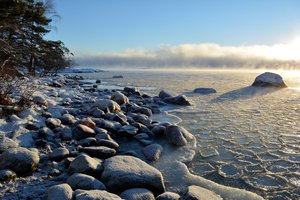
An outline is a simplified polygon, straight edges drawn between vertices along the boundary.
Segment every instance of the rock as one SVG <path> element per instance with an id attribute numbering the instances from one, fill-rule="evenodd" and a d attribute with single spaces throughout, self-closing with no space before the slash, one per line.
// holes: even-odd
<path id="1" fill-rule="evenodd" d="M 78 124 L 73 130 L 73 134 L 75 139 L 77 140 L 81 140 L 86 138 L 95 136 L 95 131 L 92 129 L 84 125 L 80 124 Z"/>
<path id="2" fill-rule="evenodd" d="M 141 160 L 137 158 L 130 156 L 122 156 L 118 155 L 105 160 L 104 163 L 104 170 L 102 174 L 102 180 L 108 189 L 110 191 L 114 192 L 119 193 L 127 189 L 135 188 L 140 187 L 148 189 L 153 192 L 157 195 L 163 193 L 165 189 L 162 175 L 160 171 Z"/>
<path id="3" fill-rule="evenodd" d="M 269 72 L 266 72 L 262 74 L 258 76 L 257 76 L 252 86 L 267 87 L 278 87 L 280 88 L 287 87 L 287 86 L 284 82 L 281 76 L 277 74 Z"/>
<path id="4" fill-rule="evenodd" d="M 155 198 L 157 199 L 155 200 L 178 200 L 180 199 L 180 195 L 176 194 L 178 193 L 168 192 L 164 192 L 166 193 L 161 194 Z"/>
<path id="5" fill-rule="evenodd" d="M 39 162 L 40 159 L 38 154 L 37 151 L 31 151 L 27 149 L 22 147 L 17 147 L 19 148 L 15 148 L 9 149 L 3 152 L 0 156 L 0 169 L 10 169 L 17 173 L 19 175 L 25 175 L 29 173 L 33 172 Z"/>
<path id="6" fill-rule="evenodd" d="M 124 90 L 124 92 L 133 93 L 139 92 L 139 89 L 135 87 L 126 87 L 122 90 Z"/>
<path id="7" fill-rule="evenodd" d="M 167 91 L 163 90 L 162 89 L 159 93 L 159 97 L 162 99 L 173 97 L 174 95 Z"/>
<path id="8" fill-rule="evenodd" d="M 3 181 L 7 182 L 16 178 L 16 173 L 13 171 L 6 169 L 2 170 L 0 170 L 0 182 Z"/>
<path id="9" fill-rule="evenodd" d="M 168 97 L 163 100 L 167 103 L 178 105 L 186 106 L 190 106 L 191 104 L 187 99 L 185 95 L 177 95 L 179 96 L 172 97 Z"/>
<path id="10" fill-rule="evenodd" d="M 127 122 L 127 116 L 121 112 L 117 112 L 119 113 L 115 113 L 110 116 L 110 120 L 112 120 L 118 122 L 122 124 Z"/>
<path id="11" fill-rule="evenodd" d="M 57 169 L 53 169 L 47 174 L 50 176 L 59 176 L 61 173 L 61 171 Z"/>
<path id="12" fill-rule="evenodd" d="M 73 190 L 79 189 L 88 190 L 106 190 L 106 188 L 104 184 L 100 181 L 91 176 L 83 174 L 77 173 L 75 173 L 67 179 L 67 183 L 71 186 Z"/>
<path id="13" fill-rule="evenodd" d="M 97 79 L 96 82 L 98 84 L 102 83 L 101 82 L 101 80 Z"/>
<path id="14" fill-rule="evenodd" d="M 112 100 L 106 99 L 99 99 L 101 100 L 97 100 L 93 105 L 94 108 L 98 108 L 106 113 L 109 112 L 117 112 L 121 111 L 121 109 L 118 103 Z"/>
<path id="15" fill-rule="evenodd" d="M 224 199 L 220 197 L 220 196 L 209 190 L 198 186 L 193 185 L 188 187 L 188 191 L 186 193 L 183 197 L 182 200 L 201 200 L 205 199 L 214 200 L 220 200 Z"/>
<path id="16" fill-rule="evenodd" d="M 73 115 L 66 113 L 67 114 L 63 114 L 61 118 L 62 123 L 66 125 L 71 125 L 75 123 L 76 121 L 75 117 Z"/>
<path id="17" fill-rule="evenodd" d="M 131 125 L 127 125 L 123 126 L 123 127 L 119 129 L 118 134 L 120 136 L 131 137 L 137 134 L 138 130 L 137 128 Z"/>
<path id="18" fill-rule="evenodd" d="M 161 145 L 157 144 L 151 144 L 149 145 L 145 147 L 144 147 L 142 151 L 145 156 L 147 160 L 152 161 L 160 160 L 159 159 L 161 154 L 163 150 L 163 147 Z"/>
<path id="19" fill-rule="evenodd" d="M 100 121 L 96 122 L 97 126 L 101 128 L 109 131 L 113 133 L 115 133 L 123 126 L 118 122 L 107 120 L 98 120 Z"/>
<path id="20" fill-rule="evenodd" d="M 129 101 L 127 97 L 122 93 L 118 91 L 114 93 L 113 94 L 111 97 L 112 100 L 116 102 L 120 105 L 127 104 Z"/>
<path id="21" fill-rule="evenodd" d="M 92 175 L 97 175 L 101 174 L 102 170 L 103 170 L 102 166 L 102 162 L 91 157 L 83 154 L 78 156 L 70 163 L 68 170 L 69 173 L 82 173 Z"/>
<path id="22" fill-rule="evenodd" d="M 34 102 L 39 105 L 48 106 L 48 103 L 44 96 L 34 96 L 33 99 Z"/>
<path id="23" fill-rule="evenodd" d="M 69 141 L 73 139 L 73 133 L 71 128 L 67 127 L 62 127 L 64 128 L 59 128 L 55 129 L 56 132 L 62 140 Z"/>
<path id="24" fill-rule="evenodd" d="M 49 152 L 49 158 L 52 160 L 56 161 L 60 161 L 69 156 L 70 152 L 69 154 L 69 150 L 63 147 L 58 148 L 54 149 L 50 154 Z"/>
<path id="25" fill-rule="evenodd" d="M 47 194 L 47 200 L 72 200 L 73 191 L 71 187 L 67 184 L 61 184 L 53 186 L 49 188 L 48 187 Z"/>
<path id="26" fill-rule="evenodd" d="M 7 137 L 4 136 L 6 135 L 0 135 L 0 155 L 3 151 L 13 148 L 17 148 L 19 146 L 18 143 L 11 139 Z"/>
<path id="27" fill-rule="evenodd" d="M 122 78 L 124 77 L 122 75 L 115 75 L 111 77 L 115 79 Z"/>
<path id="28" fill-rule="evenodd" d="M 93 146 L 89 147 L 85 147 L 79 148 L 79 151 L 82 152 L 86 153 L 91 156 L 103 159 L 111 157 L 115 155 L 116 155 L 116 150 L 108 147 L 102 146 Z"/>
<path id="29" fill-rule="evenodd" d="M 84 139 L 79 141 L 78 144 L 84 147 L 89 146 L 95 146 L 97 143 L 97 139 L 93 137 L 88 137 L 90 138 L 86 138 Z"/>
<path id="30" fill-rule="evenodd" d="M 61 88 L 63 85 L 57 81 L 53 81 L 51 85 L 50 83 L 50 86 L 55 87 Z"/>
<path id="31" fill-rule="evenodd" d="M 183 146 L 187 144 L 187 142 L 195 138 L 194 137 L 191 133 L 190 133 L 184 128 L 179 126 L 173 125 L 171 125 L 167 127 L 165 131 L 166 139 L 167 137 L 168 142 L 176 146 Z"/>
<path id="32" fill-rule="evenodd" d="M 103 114 L 104 116 L 105 112 L 98 108 L 92 108 L 90 111 L 90 113 L 93 117 L 100 118 Z"/>
<path id="33" fill-rule="evenodd" d="M 130 189 L 126 190 L 120 194 L 120 197 L 125 200 L 155 200 L 155 198 L 152 192 L 147 189 L 143 188 L 132 188 L 134 189 Z"/>
<path id="34" fill-rule="evenodd" d="M 60 126 L 61 124 L 61 120 L 60 120 L 56 118 L 48 118 L 45 123 L 46 123 L 46 124 L 49 128 L 53 130 L 54 129 Z"/>
<path id="35" fill-rule="evenodd" d="M 48 140 L 52 140 L 55 136 L 54 132 L 50 129 L 47 127 L 41 127 L 38 132 L 38 136 L 39 138 L 43 138 Z"/>
<path id="36" fill-rule="evenodd" d="M 30 123 L 29 123 L 25 125 L 25 128 L 28 130 L 34 131 L 39 130 L 39 128 L 36 124 Z"/>
<path id="37" fill-rule="evenodd" d="M 95 123 L 91 118 L 87 117 L 88 118 L 82 118 L 84 119 L 80 120 L 80 124 L 84 125 L 92 129 L 95 129 L 96 125 Z"/>
<path id="38" fill-rule="evenodd" d="M 134 105 L 135 106 L 131 106 L 127 109 L 130 111 L 134 113 L 140 113 L 150 117 L 152 114 L 152 113 L 151 109 L 150 109 L 146 107 Z"/>
<path id="39" fill-rule="evenodd" d="M 119 144 L 113 140 L 104 139 L 101 139 L 97 140 L 97 145 L 102 146 L 103 146 L 115 149 L 116 150 L 120 149 L 119 148 Z"/>
<path id="40" fill-rule="evenodd" d="M 163 136 L 166 129 L 167 128 L 161 125 L 157 125 L 155 126 L 151 129 L 151 132 L 156 136 Z"/>
<path id="41" fill-rule="evenodd" d="M 122 199 L 118 196 L 112 193 L 110 193 L 104 190 L 76 190 L 74 195 L 76 200 L 120 200 Z"/>
<path id="42" fill-rule="evenodd" d="M 210 94 L 218 92 L 214 89 L 212 88 L 211 88 L 196 88 L 192 91 L 195 93 L 204 94 Z"/>

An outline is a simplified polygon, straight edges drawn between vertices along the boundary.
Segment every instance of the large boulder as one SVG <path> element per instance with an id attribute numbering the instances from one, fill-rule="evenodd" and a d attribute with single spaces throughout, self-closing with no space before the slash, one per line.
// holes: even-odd
<path id="1" fill-rule="evenodd" d="M 166 139 L 167 137 L 168 142 L 176 146 L 183 146 L 187 144 L 187 142 L 195 138 L 194 137 L 191 133 L 189 133 L 185 128 L 175 125 L 171 125 L 167 127 L 165 131 Z"/>
<path id="2" fill-rule="evenodd" d="M 120 105 L 127 104 L 129 101 L 127 96 L 126 96 L 122 93 L 118 91 L 116 91 L 116 92 L 112 94 L 111 99 L 116 102 Z"/>
<path id="3" fill-rule="evenodd" d="M 214 89 L 212 88 L 196 88 L 192 91 L 195 93 L 204 94 L 205 95 L 206 94 L 210 94 L 218 92 Z"/>
<path id="4" fill-rule="evenodd" d="M 224 199 L 222 198 L 218 195 L 214 193 L 214 192 L 204 188 L 197 186 L 193 185 L 188 187 L 188 191 L 186 193 L 183 197 L 182 200 L 201 200 L 205 199 L 214 200 L 220 200 Z"/>
<path id="5" fill-rule="evenodd" d="M 73 191 L 71 187 L 67 184 L 60 184 L 58 185 L 53 186 L 49 188 L 48 187 L 47 194 L 47 200 L 71 200 L 72 198 Z"/>
<path id="6" fill-rule="evenodd" d="M 109 112 L 117 112 L 121 111 L 121 109 L 118 103 L 112 100 L 106 99 L 99 99 L 101 100 L 97 100 L 93 105 L 94 108 L 98 108 L 106 113 Z"/>
<path id="7" fill-rule="evenodd" d="M 118 196 L 114 194 L 108 192 L 104 190 L 76 190 L 74 193 L 75 199 L 78 200 L 120 200 L 122 199 Z"/>
<path id="8" fill-rule="evenodd" d="M 125 200 L 155 200 L 155 198 L 152 192 L 147 189 L 143 188 L 132 188 L 134 189 L 130 189 L 126 190 L 120 194 L 120 197 Z"/>
<path id="9" fill-rule="evenodd" d="M 106 188 L 104 184 L 100 181 L 91 176 L 79 173 L 75 173 L 67 179 L 67 183 L 73 188 L 71 189 L 77 190 L 75 189 L 93 190 L 105 190 Z"/>
<path id="10" fill-rule="evenodd" d="M 13 148 L 15 148 L 19 146 L 18 143 L 11 139 L 4 136 L 5 135 L 0 135 L 0 153 L 1 153 L 6 150 Z"/>
<path id="11" fill-rule="evenodd" d="M 165 102 L 171 104 L 179 105 L 184 106 L 190 106 L 191 104 L 188 100 L 186 96 L 184 95 L 177 95 L 179 96 L 172 97 L 168 97 L 164 99 Z"/>
<path id="12" fill-rule="evenodd" d="M 111 191 L 115 193 L 119 193 L 127 189 L 142 187 L 150 190 L 157 195 L 163 193 L 165 189 L 162 175 L 160 171 L 141 160 L 137 158 L 130 156 L 114 156 L 104 161 L 104 170 L 102 174 L 102 180 L 110 192 Z"/>
<path id="13" fill-rule="evenodd" d="M 252 86 L 265 87 L 277 87 L 281 88 L 283 87 L 287 87 L 287 86 L 284 82 L 281 76 L 277 74 L 269 72 L 266 72 L 262 74 L 258 76 L 257 76 Z"/>
<path id="14" fill-rule="evenodd" d="M 25 148 L 19 147 L 15 148 L 9 149 L 3 152 L 0 156 L 0 169 L 10 169 L 15 172 L 19 175 L 25 175 L 29 173 L 33 172 L 39 162 L 40 159 L 37 151 L 32 150 L 32 151 Z"/>

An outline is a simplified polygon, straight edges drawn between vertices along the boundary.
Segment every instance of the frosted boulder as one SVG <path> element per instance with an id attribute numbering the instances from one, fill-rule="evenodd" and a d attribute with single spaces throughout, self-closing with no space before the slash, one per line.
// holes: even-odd
<path id="1" fill-rule="evenodd" d="M 119 193 L 127 189 L 136 188 L 140 187 L 148 189 L 157 195 L 163 193 L 165 189 L 162 175 L 160 171 L 141 160 L 137 158 L 130 156 L 114 156 L 104 161 L 104 170 L 102 174 L 102 180 L 110 192 L 111 191 L 115 193 Z"/>
<path id="2" fill-rule="evenodd" d="M 17 173 L 17 174 L 22 175 L 33 172 L 33 171 L 39 162 L 40 159 L 38 154 L 37 151 L 31 151 L 25 148 L 19 147 L 15 148 L 9 149 L 3 152 L 0 156 L 0 169 L 10 169 Z"/>
<path id="3" fill-rule="evenodd" d="M 195 138 L 194 137 L 191 133 L 190 133 L 184 128 L 179 126 L 173 125 L 171 125 L 167 127 L 165 131 L 166 139 L 167 137 L 168 142 L 176 146 L 183 146 L 187 144 L 187 142 Z"/>
<path id="4" fill-rule="evenodd" d="M 140 199 L 149 200 L 155 200 L 155 198 L 152 192 L 144 188 L 132 188 L 134 189 L 130 189 L 126 190 L 120 194 L 120 197 L 125 200 L 142 200 Z"/>
<path id="5" fill-rule="evenodd" d="M 262 74 L 258 76 L 257 76 L 252 86 L 265 87 L 287 87 L 283 80 L 281 76 L 277 74 L 269 72 L 266 72 Z"/>
<path id="6" fill-rule="evenodd" d="M 49 188 L 48 187 L 47 196 L 47 200 L 71 200 L 72 198 L 73 191 L 71 187 L 67 184 L 60 184 L 58 185 L 53 186 Z"/>

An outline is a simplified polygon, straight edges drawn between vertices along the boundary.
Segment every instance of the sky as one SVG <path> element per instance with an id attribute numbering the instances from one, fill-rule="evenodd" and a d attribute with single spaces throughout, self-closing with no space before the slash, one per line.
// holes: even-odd
<path id="1" fill-rule="evenodd" d="M 55 8 L 61 19 L 53 22 L 55 29 L 47 37 L 51 39 L 62 40 L 75 55 L 75 59 L 80 65 L 107 66 L 176 66 L 190 65 L 195 66 L 211 66 L 244 65 L 248 66 L 273 65 L 275 61 L 282 66 L 282 62 L 289 65 L 296 65 L 300 59 L 300 0 L 250 0 L 246 1 L 236 0 L 147 0 L 54 0 Z"/>

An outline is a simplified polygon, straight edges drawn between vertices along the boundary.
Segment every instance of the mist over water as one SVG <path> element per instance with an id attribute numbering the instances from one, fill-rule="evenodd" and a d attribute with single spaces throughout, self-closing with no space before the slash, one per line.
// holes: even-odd
<path id="1" fill-rule="evenodd" d="M 255 88 L 249 87 L 253 82 L 256 76 L 264 71 L 204 70 L 135 70 L 119 71 L 118 70 L 96 74 L 87 74 L 85 78 L 94 79 L 101 79 L 104 85 L 113 85 L 121 87 L 130 85 L 140 87 L 141 92 L 156 95 L 162 88 L 178 94 L 185 94 L 194 105 L 189 107 L 178 107 L 168 112 L 182 119 L 180 124 L 192 133 L 197 139 L 196 147 L 192 147 L 195 153 L 194 159 L 186 164 L 191 173 L 195 174 L 225 185 L 241 188 L 252 191 L 268 199 L 296 199 L 300 197 L 300 89 L 300 73 L 296 71 L 274 71 L 281 75 L 288 86 L 288 88 L 278 90 L 269 88 Z M 193 89 L 199 87 L 211 87 L 217 90 L 217 94 L 203 95 L 192 93 Z M 176 158 L 180 159 L 192 156 L 190 151 L 179 150 L 172 155 L 172 159 Z M 124 79 L 112 79 L 112 75 L 123 75 Z M 162 159 L 168 157 L 166 151 Z M 173 184 L 173 189 L 175 190 L 177 186 Z"/>

